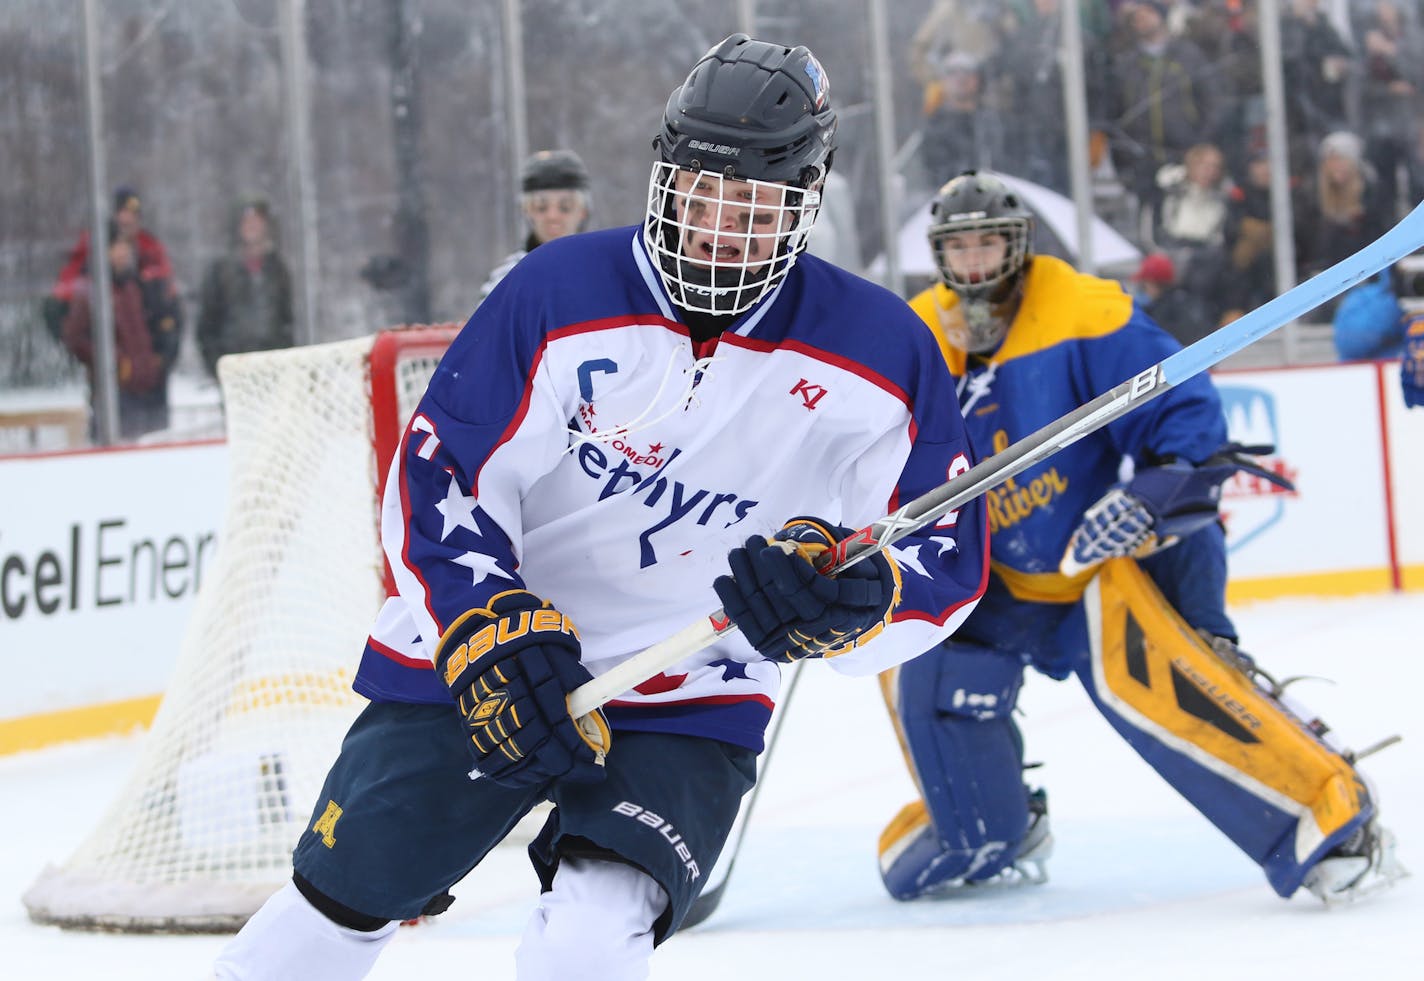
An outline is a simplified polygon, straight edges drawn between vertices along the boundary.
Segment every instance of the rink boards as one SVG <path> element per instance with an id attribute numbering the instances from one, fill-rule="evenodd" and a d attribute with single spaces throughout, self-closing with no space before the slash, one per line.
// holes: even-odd
<path id="1" fill-rule="evenodd" d="M 170 676 L 195 596 L 219 546 L 227 498 L 227 454 L 221 441 L 103 451 L 0 458 L 0 657 L 7 685 L 0 689 L 0 754 L 146 725 Z M 1364 363 L 1215 374 L 1234 441 L 1276 445 L 1266 463 L 1295 482 L 1296 490 L 1285 494 L 1261 480 L 1236 478 L 1224 488 L 1223 505 L 1231 550 L 1232 602 L 1289 595 L 1345 595 L 1424 587 L 1424 411 L 1406 409 L 1400 395 L 1397 362 Z"/>

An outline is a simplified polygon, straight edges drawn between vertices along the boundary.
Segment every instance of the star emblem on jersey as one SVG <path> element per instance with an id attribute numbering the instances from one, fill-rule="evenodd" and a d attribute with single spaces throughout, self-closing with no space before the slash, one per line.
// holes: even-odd
<path id="1" fill-rule="evenodd" d="M 476 508 L 474 496 L 464 495 L 456 479 L 452 473 L 446 496 L 443 500 L 436 502 L 435 508 L 444 518 L 441 535 L 442 541 L 448 537 L 455 528 L 465 528 L 479 536 L 479 531 L 474 515 Z"/>
<path id="2" fill-rule="evenodd" d="M 896 562 L 903 568 L 908 568 L 925 578 L 933 578 L 923 565 L 919 553 L 923 546 L 920 542 L 911 546 L 903 548 L 892 546 L 887 549 L 895 558 Z"/>
<path id="3" fill-rule="evenodd" d="M 722 681 L 726 682 L 736 679 L 748 680 L 746 663 L 724 659 L 712 662 L 709 666 L 720 666 L 722 670 Z"/>
<path id="4" fill-rule="evenodd" d="M 479 552 L 468 551 L 449 560 L 453 563 L 468 568 L 473 572 L 472 585 L 478 585 L 493 575 L 503 578 L 509 578 L 499 566 L 496 558 Z"/>
<path id="5" fill-rule="evenodd" d="M 937 555 L 942 556 L 947 552 L 958 551 L 957 537 L 947 535 L 943 536 L 929 535 L 927 538 L 932 542 L 938 545 L 938 550 Z"/>

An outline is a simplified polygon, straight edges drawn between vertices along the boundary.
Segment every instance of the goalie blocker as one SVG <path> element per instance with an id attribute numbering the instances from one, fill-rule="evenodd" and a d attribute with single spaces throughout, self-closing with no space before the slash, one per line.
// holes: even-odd
<path id="1" fill-rule="evenodd" d="M 1288 898 L 1302 885 L 1311 867 L 1373 818 L 1374 804 L 1362 778 L 1349 760 L 1325 740 L 1323 724 L 1303 721 L 1280 700 L 1223 659 L 1174 611 L 1134 560 L 1121 557 L 1107 561 L 1084 595 L 1090 640 L 1091 698 L 1113 726 L 1154 769 L 1266 872 L 1271 888 Z"/>

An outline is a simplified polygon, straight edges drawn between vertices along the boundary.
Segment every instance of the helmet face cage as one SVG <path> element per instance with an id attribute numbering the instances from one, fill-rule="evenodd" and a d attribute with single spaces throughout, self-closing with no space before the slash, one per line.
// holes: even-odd
<path id="1" fill-rule="evenodd" d="M 999 287 L 1019 274 L 1026 263 L 1030 232 L 1030 220 L 1022 217 L 991 218 L 980 215 L 956 216 L 952 220 L 930 226 L 929 235 L 931 247 L 940 278 L 951 290 L 979 298 L 999 299 Z M 996 236 L 1004 242 L 1002 253 L 987 243 Z"/>
<path id="2" fill-rule="evenodd" d="M 941 281 L 959 297 L 960 302 L 955 316 L 946 318 L 944 324 L 949 343 L 965 351 L 981 354 L 997 349 L 1007 332 L 1017 309 L 1017 297 L 1028 256 L 1032 231 L 1030 218 L 1022 217 L 990 218 L 980 213 L 971 215 L 955 215 L 952 220 L 933 225 L 929 232 L 929 240 Z"/>
<path id="3" fill-rule="evenodd" d="M 644 232 L 645 245 L 672 300 L 685 311 L 721 315 L 737 315 L 751 308 L 783 280 L 803 249 L 820 206 L 819 187 L 804 189 L 776 181 L 746 180 L 658 161 L 652 167 Z"/>

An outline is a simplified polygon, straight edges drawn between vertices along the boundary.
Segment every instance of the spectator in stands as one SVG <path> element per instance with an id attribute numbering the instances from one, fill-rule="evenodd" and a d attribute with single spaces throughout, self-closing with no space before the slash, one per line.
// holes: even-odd
<path id="1" fill-rule="evenodd" d="M 966 51 L 954 51 L 945 58 L 940 69 L 941 74 L 940 99 L 930 107 L 924 122 L 921 157 L 929 182 L 935 187 L 967 170 L 1001 168 L 1006 166 L 1004 121 L 999 110 L 986 104 L 983 96 L 984 76 L 980 60 Z"/>
<path id="2" fill-rule="evenodd" d="M 110 221 L 108 255 L 111 277 L 114 344 L 120 436 L 127 441 L 168 426 L 169 410 L 167 387 L 169 373 L 177 357 L 181 334 L 180 316 L 171 281 L 154 275 L 144 276 L 134 238 L 115 219 Z M 91 402 L 98 394 L 94 379 L 92 298 L 94 293 L 87 273 L 68 282 L 69 307 L 61 325 L 61 338 L 71 353 L 89 369 Z"/>
<path id="3" fill-rule="evenodd" d="M 1167 5 L 1159 0 L 1137 0 L 1127 14 L 1133 43 L 1113 59 L 1111 84 L 1108 93 L 1108 118 L 1113 127 L 1113 163 L 1126 188 L 1136 195 L 1146 214 L 1151 214 L 1157 202 L 1156 173 L 1165 164 L 1180 162 L 1189 147 L 1215 139 L 1220 96 L 1215 70 L 1192 41 L 1168 34 Z"/>
<path id="4" fill-rule="evenodd" d="M 117 228 L 118 235 L 129 243 L 136 257 L 138 278 L 144 282 L 162 282 L 167 284 L 169 300 L 176 303 L 177 290 L 172 267 L 166 249 L 160 240 L 142 224 L 142 203 L 138 192 L 130 186 L 119 186 L 114 193 L 111 221 Z M 89 276 L 89 233 L 86 229 L 73 246 L 45 304 L 45 319 L 52 333 L 57 337 L 72 302 L 76 284 Z"/>
<path id="5" fill-rule="evenodd" d="M 1363 159 L 1363 143 L 1356 134 L 1343 130 L 1330 133 L 1320 143 L 1315 172 L 1298 187 L 1293 204 L 1298 275 L 1303 280 L 1347 257 L 1379 237 L 1391 225 L 1380 202 L 1379 187 L 1372 170 Z"/>
<path id="6" fill-rule="evenodd" d="M 1258 10 L 1255 3 L 1234 2 L 1201 7 L 1192 23 L 1192 36 L 1214 68 L 1220 81 L 1221 102 L 1218 117 L 1216 144 L 1224 155 L 1228 172 L 1239 181 L 1246 171 L 1252 152 L 1266 143 L 1266 117 L 1259 38 Z"/>
<path id="7" fill-rule="evenodd" d="M 1170 253 L 1179 265 L 1185 265 L 1197 252 L 1221 247 L 1224 239 L 1231 185 L 1226 175 L 1223 154 L 1215 144 L 1200 143 L 1187 150 L 1182 164 L 1168 164 L 1159 170 L 1157 180 L 1162 196 L 1154 225 L 1153 239 L 1160 248 Z"/>
<path id="8" fill-rule="evenodd" d="M 1001 31 L 999 22 L 1002 12 L 999 4 L 993 0 L 936 0 L 911 40 L 909 48 L 909 64 L 913 75 L 922 88 L 922 111 L 927 117 L 942 100 L 946 60 L 955 52 L 965 52 L 981 61 L 991 58 L 998 49 Z"/>
<path id="9" fill-rule="evenodd" d="M 202 282 L 196 337 L 204 364 L 215 377 L 217 360 L 226 354 L 288 347 L 294 344 L 293 290 L 291 272 L 277 250 L 277 231 L 268 200 L 252 196 L 237 203 L 231 219 L 229 252 L 210 263 Z"/>
<path id="10" fill-rule="evenodd" d="M 1398 357 L 1404 348 L 1404 315 L 1395 293 L 1391 269 L 1385 269 L 1368 280 L 1354 286 L 1340 297 L 1332 315 L 1333 340 L 1338 357 L 1342 360 L 1355 360 Z"/>
<path id="11" fill-rule="evenodd" d="M 1409 190 L 1416 183 L 1414 149 L 1417 140 L 1415 110 L 1420 89 L 1421 62 L 1424 58 L 1419 38 L 1406 31 L 1403 14 L 1395 0 L 1377 0 L 1363 23 L 1363 64 L 1362 131 L 1366 138 L 1366 156 L 1382 185 L 1381 201 L 1389 221 L 1396 219 L 1401 203 L 1398 196 L 1400 169 L 1404 171 L 1405 188 Z"/>
<path id="12" fill-rule="evenodd" d="M 1219 275 L 1201 294 L 1212 306 L 1219 324 L 1231 321 L 1275 296 L 1274 235 L 1270 197 L 1271 167 L 1265 151 L 1259 149 L 1252 153 L 1246 165 L 1242 181 L 1231 188 L 1224 237 L 1224 258 Z"/>
<path id="13" fill-rule="evenodd" d="M 1034 0 L 1032 7 L 1025 12 L 1024 19 L 1005 36 L 1000 54 L 992 69 L 1003 76 L 1010 101 L 1004 116 L 1006 147 L 1013 164 L 1004 169 L 1065 194 L 1070 192 L 1065 115 L 1061 110 L 1064 94 L 1060 58 L 1062 17 L 1059 0 Z M 1092 40 L 1085 32 L 1085 50 Z"/>
<path id="14" fill-rule="evenodd" d="M 1169 332 L 1184 346 L 1190 344 L 1211 332 L 1216 325 L 1211 312 L 1205 301 L 1178 283 L 1174 264 L 1170 256 L 1162 252 L 1154 252 L 1145 256 L 1132 279 L 1137 289 L 1138 303 L 1154 321 Z"/>
<path id="15" fill-rule="evenodd" d="M 1346 106 L 1346 88 L 1353 61 L 1351 49 L 1331 22 L 1320 10 L 1319 0 L 1291 0 L 1283 8 L 1280 29 L 1288 124 L 1292 144 L 1291 165 L 1293 173 L 1302 173 L 1302 161 L 1308 161 L 1312 150 L 1327 133 L 1349 128 Z"/>
<path id="16" fill-rule="evenodd" d="M 527 223 L 526 237 L 522 247 L 509 255 L 491 272 L 480 293 L 482 300 L 523 256 L 541 244 L 586 229 L 590 215 L 590 175 L 581 158 L 571 150 L 541 150 L 530 156 L 523 165 L 520 176 L 521 208 Z"/>
<path id="17" fill-rule="evenodd" d="M 1424 117 L 1417 117 L 1413 128 L 1414 138 L 1410 147 L 1410 156 L 1409 167 L 1410 181 L 1407 190 L 1408 201 L 1412 204 L 1424 201 Z"/>

